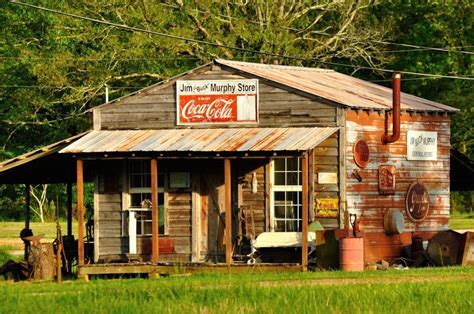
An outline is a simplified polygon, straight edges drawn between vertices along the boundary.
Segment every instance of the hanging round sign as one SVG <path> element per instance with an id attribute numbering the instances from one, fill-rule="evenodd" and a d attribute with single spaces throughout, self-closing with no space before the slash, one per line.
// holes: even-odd
<path id="1" fill-rule="evenodd" d="M 370 153 L 369 151 L 369 147 L 365 139 L 358 139 L 354 145 L 353 150 L 355 163 L 361 168 L 365 168 L 368 165 Z"/>
<path id="2" fill-rule="evenodd" d="M 410 186 L 407 193 L 406 200 L 406 209 L 408 217 L 413 221 L 418 222 L 423 221 L 427 216 L 429 212 L 429 194 L 427 188 L 422 183 L 418 182 L 413 182 Z"/>

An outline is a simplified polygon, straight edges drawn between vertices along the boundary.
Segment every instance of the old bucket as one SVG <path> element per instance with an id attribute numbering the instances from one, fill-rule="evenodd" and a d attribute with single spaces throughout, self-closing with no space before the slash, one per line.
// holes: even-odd
<path id="1" fill-rule="evenodd" d="M 346 271 L 364 271 L 364 239 L 361 237 L 358 238 L 343 238 L 339 239 L 340 257 L 340 266 L 341 270 Z"/>

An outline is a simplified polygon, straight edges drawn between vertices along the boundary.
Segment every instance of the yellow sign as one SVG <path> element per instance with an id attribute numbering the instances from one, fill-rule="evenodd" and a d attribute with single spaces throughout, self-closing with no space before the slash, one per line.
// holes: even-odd
<path id="1" fill-rule="evenodd" d="M 320 198 L 316 199 L 316 212 L 318 217 L 333 218 L 337 218 L 338 216 L 339 206 L 339 202 L 338 198 Z"/>

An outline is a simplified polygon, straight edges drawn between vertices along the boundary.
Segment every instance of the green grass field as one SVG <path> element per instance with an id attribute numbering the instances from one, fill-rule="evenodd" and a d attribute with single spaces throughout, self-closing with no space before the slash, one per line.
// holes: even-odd
<path id="1" fill-rule="evenodd" d="M 455 212 L 451 214 L 450 221 L 450 228 L 455 230 L 474 229 L 474 213 L 463 213 Z"/>
<path id="2" fill-rule="evenodd" d="M 474 309 L 474 298 L 472 291 L 474 284 L 474 267 L 454 267 L 450 268 L 417 269 L 405 271 L 378 271 L 359 273 L 328 272 L 271 274 L 266 273 L 230 275 L 220 274 L 205 274 L 180 277 L 170 277 L 154 280 L 140 279 L 94 280 L 88 283 L 79 281 L 69 281 L 59 285 L 55 283 L 0 282 L 0 312 L 85 313 L 220 313 L 416 313 L 472 313 Z"/>
<path id="3" fill-rule="evenodd" d="M 24 227 L 24 222 L 10 222 L 0 221 L 0 239 L 3 238 L 8 239 L 19 238 L 19 233 Z M 54 239 L 56 236 L 56 222 L 47 222 L 43 223 L 39 222 L 31 222 L 30 227 L 35 235 L 44 234 L 46 239 Z M 61 229 L 63 235 L 67 233 L 67 221 L 60 221 Z M 73 234 L 77 234 L 77 222 L 73 220 Z"/>

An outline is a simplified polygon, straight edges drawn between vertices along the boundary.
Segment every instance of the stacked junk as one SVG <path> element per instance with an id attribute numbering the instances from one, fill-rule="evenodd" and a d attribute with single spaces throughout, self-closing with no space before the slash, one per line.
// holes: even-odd
<path id="1" fill-rule="evenodd" d="M 432 237 L 429 241 L 415 235 L 412 238 L 412 243 L 402 248 L 401 256 L 390 261 L 382 260 L 376 263 L 371 263 L 365 264 L 364 257 L 364 234 L 359 229 L 355 215 L 350 215 L 352 230 L 337 230 L 336 235 L 339 240 L 340 269 L 344 271 L 385 270 L 392 268 L 399 269 L 403 269 L 420 267 L 466 265 L 474 265 L 474 232 L 467 231 L 463 233 L 452 230 L 441 231 Z M 404 230 L 404 218 L 401 212 L 395 209 L 389 209 L 384 216 L 384 226 L 385 232 L 389 235 L 401 234 Z"/>
<path id="2" fill-rule="evenodd" d="M 374 263 L 365 264 L 364 253 L 364 235 L 359 226 L 357 216 L 346 212 L 345 221 L 345 229 L 336 230 L 336 236 L 339 240 L 339 254 L 340 268 L 345 271 L 361 271 L 365 269 L 373 270 L 394 268 L 403 269 L 410 267 L 443 266 L 464 265 L 474 265 L 474 232 L 467 231 L 462 233 L 451 230 L 442 231 L 437 233 L 428 241 L 413 233 L 411 245 L 404 246 L 399 257 L 394 259 L 389 262 L 384 260 Z M 414 182 L 409 188 L 406 198 L 407 214 L 412 221 L 419 222 L 425 219 L 429 211 L 429 194 L 425 186 L 420 182 Z M 395 72 L 393 83 L 393 131 L 390 136 L 387 130 L 382 138 L 383 145 L 396 142 L 400 137 L 400 72 Z M 390 209 L 385 212 L 383 220 L 383 227 L 386 234 L 390 236 L 404 233 L 405 217 L 399 209 Z M 380 166 L 379 171 L 379 194 L 394 194 L 394 177 L 395 169 L 390 166 Z M 362 170 L 369 162 L 369 148 L 367 143 L 363 140 L 355 142 L 354 149 L 354 161 Z M 362 179 L 358 171 L 354 170 L 353 175 L 360 183 Z M 352 225 L 352 231 L 348 225 Z"/>

